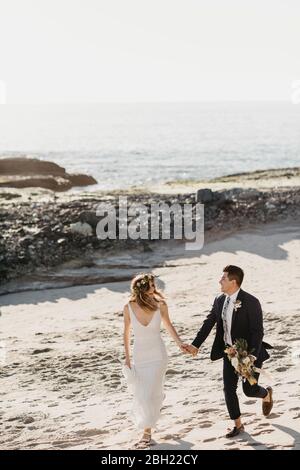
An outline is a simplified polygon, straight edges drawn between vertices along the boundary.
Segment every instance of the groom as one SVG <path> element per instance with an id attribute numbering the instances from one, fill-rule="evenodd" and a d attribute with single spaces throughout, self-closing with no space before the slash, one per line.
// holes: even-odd
<path id="1" fill-rule="evenodd" d="M 184 345 L 185 352 L 196 356 L 200 347 L 216 323 L 216 334 L 211 352 L 211 360 L 223 359 L 223 378 L 225 399 L 230 418 L 234 421 L 235 427 L 225 436 L 229 438 L 236 436 L 245 430 L 241 420 L 241 415 L 238 398 L 236 393 L 238 381 L 238 376 L 224 351 L 226 346 L 234 344 L 235 340 L 242 338 L 247 341 L 249 350 L 256 358 L 254 365 L 260 369 L 265 360 L 270 357 L 265 348 L 273 348 L 263 341 L 263 321 L 261 305 L 258 299 L 241 289 L 244 274 L 242 269 L 233 265 L 229 265 L 224 268 L 220 282 L 222 294 L 215 298 L 210 314 L 206 318 L 191 345 Z M 248 397 L 262 398 L 262 409 L 265 416 L 269 415 L 273 406 L 272 387 L 263 388 L 257 384 L 252 385 L 246 380 L 243 384 L 243 391 Z M 258 381 L 259 373 L 255 373 L 255 377 Z"/>

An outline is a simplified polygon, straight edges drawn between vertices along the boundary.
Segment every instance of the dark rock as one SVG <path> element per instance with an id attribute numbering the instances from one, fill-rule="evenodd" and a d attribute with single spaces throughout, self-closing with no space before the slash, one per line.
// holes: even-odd
<path id="1" fill-rule="evenodd" d="M 242 192 L 239 193 L 239 199 L 248 201 L 255 200 L 262 196 L 263 193 L 262 192 L 257 190 L 258 189 L 251 188 L 244 189 Z"/>
<path id="2" fill-rule="evenodd" d="M 31 245 L 34 239 L 35 238 L 31 235 L 27 235 L 23 237 L 19 240 L 20 245 L 25 247 Z"/>
<path id="3" fill-rule="evenodd" d="M 272 211 L 276 210 L 277 206 L 272 202 L 268 201 L 265 204 L 265 208 L 270 211 Z"/>
<path id="4" fill-rule="evenodd" d="M 83 187 L 81 186 L 86 186 L 90 185 L 97 184 L 97 180 L 91 176 L 83 174 L 68 174 L 69 180 L 70 180 L 73 187 L 78 186 Z"/>
<path id="5" fill-rule="evenodd" d="M 201 189 L 197 191 L 196 200 L 198 202 L 203 204 L 212 202 L 214 199 L 214 195 L 212 190 L 210 189 Z"/>
<path id="6" fill-rule="evenodd" d="M 18 157 L 13 157 L 11 158 L 0 158 L 0 174 L 3 175 L 43 175 L 64 176 L 66 172 L 65 168 L 61 167 L 53 162 L 45 161 L 34 158 Z"/>
<path id="7" fill-rule="evenodd" d="M 96 228 L 98 223 L 101 219 L 102 218 L 96 215 L 96 210 L 94 211 L 84 211 L 80 213 L 79 217 L 79 221 L 83 223 L 87 223 L 92 227 L 94 235 L 96 232 Z"/>
<path id="8" fill-rule="evenodd" d="M 31 176 L 15 175 L 17 176 L 11 176 L 1 177 L 0 182 L 0 187 L 25 188 L 31 187 L 35 187 L 47 189 L 54 191 L 64 191 L 68 190 L 72 188 L 72 182 L 65 178 L 58 176 L 45 176 L 41 175 Z"/>
<path id="9" fill-rule="evenodd" d="M 0 193 L 0 198 L 2 199 L 9 200 L 22 197 L 20 194 L 8 193 L 2 192 L 4 193 Z"/>
<path id="10" fill-rule="evenodd" d="M 0 158 L 0 187 L 9 187 L 18 188 L 37 187 L 59 192 L 68 190 L 75 186 L 86 186 L 96 184 L 98 183 L 92 176 L 81 174 L 68 174 L 64 168 L 52 162 L 44 161 L 34 158 L 27 158 L 21 157 L 16 158 Z"/>
<path id="11" fill-rule="evenodd" d="M 243 191 L 244 191 L 243 188 L 231 188 L 233 189 L 223 191 L 223 199 L 226 201 L 237 200 Z"/>

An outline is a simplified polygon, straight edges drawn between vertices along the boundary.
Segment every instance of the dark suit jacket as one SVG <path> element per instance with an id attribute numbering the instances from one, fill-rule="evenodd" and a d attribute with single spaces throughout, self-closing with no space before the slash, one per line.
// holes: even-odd
<path id="1" fill-rule="evenodd" d="M 241 338 L 246 339 L 248 344 L 248 352 L 251 352 L 257 359 L 256 363 L 261 363 L 270 357 L 266 349 L 270 349 L 273 347 L 262 341 L 264 335 L 262 310 L 259 300 L 252 295 L 240 289 L 236 300 L 241 300 L 241 307 L 233 311 L 231 331 L 232 342 Z M 211 360 L 216 360 L 224 357 L 224 350 L 225 348 L 223 322 L 221 316 L 223 306 L 226 296 L 224 293 L 215 298 L 211 311 L 204 321 L 202 326 L 198 332 L 192 344 L 196 347 L 199 348 L 211 331 L 216 323 L 216 333 L 211 352 Z"/>

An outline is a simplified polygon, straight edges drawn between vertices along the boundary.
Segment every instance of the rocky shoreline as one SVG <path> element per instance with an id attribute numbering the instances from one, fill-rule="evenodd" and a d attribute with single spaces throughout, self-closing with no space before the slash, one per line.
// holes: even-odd
<path id="1" fill-rule="evenodd" d="M 72 268 L 88 267 L 92 273 L 84 283 L 95 283 L 109 279 L 113 282 L 113 276 L 109 277 L 107 272 L 98 275 L 108 255 L 133 251 L 140 253 L 152 252 L 158 243 L 170 243 L 170 241 L 152 240 L 147 239 L 101 240 L 97 238 L 96 227 L 101 217 L 96 217 L 96 209 L 99 203 L 110 203 L 117 208 L 119 195 L 127 196 L 129 205 L 133 203 L 143 203 L 150 211 L 150 203 L 180 204 L 200 202 L 204 204 L 205 216 L 205 240 L 243 229 L 271 222 L 290 220 L 297 223 L 300 219 L 300 186 L 261 189 L 237 187 L 215 191 L 209 188 L 203 188 L 194 193 L 164 194 L 134 191 L 106 194 L 99 192 L 55 196 L 52 192 L 34 192 L 30 190 L 25 195 L 18 192 L 0 191 L 0 294 L 17 290 L 18 280 L 27 276 L 29 280 L 55 277 L 55 270 L 64 263 L 73 262 Z M 68 283 L 72 285 L 84 282 L 74 275 Z M 130 277 L 126 270 L 124 278 Z M 127 267 L 132 271 L 133 265 Z M 171 223 L 171 234 L 174 227 Z M 77 228 L 85 227 L 85 231 Z"/>

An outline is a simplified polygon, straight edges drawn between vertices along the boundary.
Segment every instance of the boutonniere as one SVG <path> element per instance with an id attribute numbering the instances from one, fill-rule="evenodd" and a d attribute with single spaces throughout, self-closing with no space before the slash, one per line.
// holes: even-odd
<path id="1" fill-rule="evenodd" d="M 236 313 L 237 309 L 241 308 L 242 304 L 241 300 L 236 300 L 234 303 L 234 309 Z"/>

